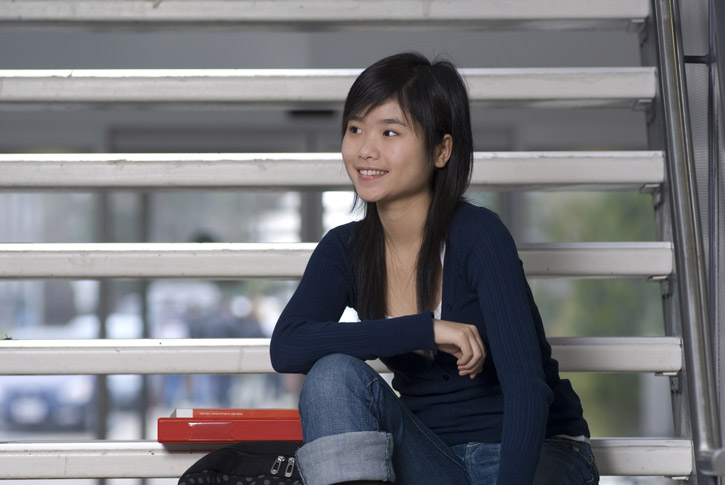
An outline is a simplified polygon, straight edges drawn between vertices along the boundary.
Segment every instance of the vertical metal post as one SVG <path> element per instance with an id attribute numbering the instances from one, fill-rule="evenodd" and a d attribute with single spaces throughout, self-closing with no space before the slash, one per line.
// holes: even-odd
<path id="1" fill-rule="evenodd" d="M 151 226 L 151 194 L 147 192 L 143 192 L 138 196 L 139 232 L 139 240 L 145 243 L 150 242 Z M 149 376 L 144 373 L 141 377 L 142 381 L 141 394 L 139 401 L 138 412 L 138 417 L 140 421 L 140 434 L 142 439 L 148 439 L 148 433 L 147 425 L 148 417 L 148 411 L 151 402 L 149 388 Z M 149 282 L 146 278 L 139 281 L 138 285 L 141 304 L 142 338 L 151 338 L 149 320 L 148 295 Z M 146 485 L 149 481 L 145 478 L 140 480 L 140 485 Z"/>
<path id="2" fill-rule="evenodd" d="M 103 441 L 107 438 L 108 427 L 109 397 L 106 375 L 96 375 L 96 382 L 97 401 L 96 410 L 96 438 Z M 98 199 L 97 210 L 97 226 L 98 234 L 97 239 L 101 242 L 110 242 L 112 238 L 111 209 L 109 192 L 103 191 L 96 195 Z M 111 291 L 110 280 L 102 279 L 99 284 L 99 301 L 97 311 L 97 317 L 99 325 L 99 339 L 107 339 L 107 334 L 106 322 L 111 308 Z M 97 485 L 105 485 L 106 479 L 97 479 Z"/>
<path id="3" fill-rule="evenodd" d="M 323 234 L 323 215 L 322 192 L 315 191 L 300 192 L 300 215 L 301 219 L 300 234 L 300 238 L 301 242 L 318 242 L 321 238 Z M 314 133 L 308 134 L 306 143 L 308 152 L 313 152 L 318 150 L 318 140 Z"/>
<path id="4" fill-rule="evenodd" d="M 711 352 L 710 326 L 704 254 L 697 202 L 697 189 L 695 183 L 694 158 L 690 135 L 682 45 L 679 28 L 679 13 L 675 0 L 654 0 L 659 52 L 659 71 L 666 132 L 669 187 L 672 206 L 673 236 L 675 245 L 676 261 L 675 283 L 679 294 L 687 376 L 690 389 L 689 396 L 690 414 L 697 465 L 698 484 L 717 483 L 712 475 L 725 472 L 725 455 L 720 448 L 719 421 L 717 414 L 713 360 Z"/>
<path id="5" fill-rule="evenodd" d="M 509 191 L 498 193 L 498 210 L 501 218 L 506 226 L 513 236 L 516 241 L 524 241 L 527 239 L 526 234 L 526 218 L 527 216 L 525 195 L 521 192 Z"/>
<path id="6" fill-rule="evenodd" d="M 717 280 L 719 260 L 718 256 L 719 238 L 719 152 L 720 147 L 719 132 L 722 121 L 721 117 L 720 94 L 719 74 L 716 63 L 718 50 L 715 40 L 716 18 L 714 1 L 709 0 L 709 29 L 708 36 L 709 40 L 708 71 L 708 155 L 708 208 L 710 233 L 709 238 L 709 265 L 710 276 L 709 280 L 711 295 L 717 295 Z M 714 322 L 718 322 L 716 305 L 717 297 L 712 296 L 711 301 L 710 313 Z"/>
<path id="7" fill-rule="evenodd" d="M 300 192 L 301 208 L 301 227 L 300 232 L 301 242 L 318 242 L 322 235 L 323 229 L 322 212 L 323 214 L 322 197 L 322 193 L 317 191 L 312 192 Z"/>
<path id="8" fill-rule="evenodd" d="M 725 77 L 723 73 L 725 66 L 725 9 L 714 0 L 709 0 L 709 52 L 710 94 L 709 103 L 711 115 L 709 134 L 710 138 L 709 165 L 709 197 L 710 233 L 709 250 L 710 292 L 711 298 L 710 317 L 715 324 L 713 330 L 714 349 L 720 349 L 715 353 L 716 379 L 721 385 L 723 373 L 723 332 L 720 326 L 722 312 L 720 307 L 724 303 L 721 294 L 721 263 L 722 246 L 721 231 L 725 230 L 725 225 L 722 221 L 721 170 L 720 166 L 725 160 L 721 160 L 721 137 L 725 129 L 723 116 L 725 95 Z M 718 398 L 723 395 L 723 387 L 719 386 Z M 721 409 L 720 417 L 724 416 Z"/>

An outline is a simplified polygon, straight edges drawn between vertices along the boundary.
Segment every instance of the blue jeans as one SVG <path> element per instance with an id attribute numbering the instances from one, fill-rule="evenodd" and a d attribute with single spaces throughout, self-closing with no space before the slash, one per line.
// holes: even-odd
<path id="1" fill-rule="evenodd" d="M 596 484 L 600 481 L 590 444 L 562 437 L 552 437 L 544 440 L 539 462 L 534 479 L 533 485 L 583 485 Z M 455 455 L 465 463 L 469 473 L 470 484 L 496 484 L 500 457 L 500 443 L 467 443 L 452 446 Z"/>
<path id="2" fill-rule="evenodd" d="M 429 484 L 445 485 L 492 484 L 496 481 L 500 453 L 498 444 L 476 443 L 449 446 L 425 426 L 402 404 L 388 384 L 369 366 L 358 358 L 334 353 L 319 360 L 307 374 L 300 397 L 299 408 L 302 419 L 304 445 L 297 451 L 297 462 L 305 485 L 327 485 L 346 481 L 365 480 L 383 481 L 414 485 Z M 535 484 L 577 485 L 598 483 L 598 476 L 589 445 L 564 438 L 545 439 Z"/>

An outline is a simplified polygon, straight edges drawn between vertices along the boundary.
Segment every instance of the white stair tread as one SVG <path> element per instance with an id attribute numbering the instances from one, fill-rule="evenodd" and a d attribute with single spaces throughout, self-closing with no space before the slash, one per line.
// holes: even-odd
<path id="1" fill-rule="evenodd" d="M 341 189 L 352 190 L 339 153 L 266 153 L 262 154 L 232 153 L 204 154 L 172 153 L 168 154 L 0 154 L 0 189 L 75 189 L 108 188 L 128 189 L 143 188 L 267 188 L 290 189 L 298 188 Z M 662 151 L 606 152 L 474 152 L 474 169 L 471 185 L 478 188 L 499 189 L 525 188 L 532 189 L 638 189 L 645 185 L 660 185 L 664 180 L 664 163 Z"/>
<path id="2" fill-rule="evenodd" d="M 172 26 L 195 27 L 252 27 L 303 30 L 328 30 L 337 28 L 356 29 L 379 29 L 394 26 L 426 28 L 434 27 L 539 28 L 627 28 L 633 23 L 641 23 L 650 13 L 649 1 L 643 0 L 519 0 L 515 2 L 502 2 L 494 0 L 458 0 L 454 2 L 431 2 L 427 0 L 368 1 L 344 0 L 259 0 L 252 2 L 245 0 L 166 0 L 160 3 L 141 0 L 110 1 L 106 0 L 0 0 L 0 23 L 27 25 L 64 26 L 121 26 L 126 28 L 158 26 L 167 28 Z"/>
<path id="3" fill-rule="evenodd" d="M 83 340 L 0 340 L 0 368 L 3 375 L 135 374 L 273 373 L 269 355 L 269 339 L 87 339 Z M 562 372 L 637 372 L 678 373 L 682 367 L 681 339 L 677 337 L 641 337 L 587 338 L 550 338 L 554 358 L 558 360 Z M 389 372 L 379 360 L 370 363 L 378 372 Z"/>
<path id="4" fill-rule="evenodd" d="M 191 104 L 211 107 L 237 105 L 256 106 L 260 104 L 286 107 L 303 104 L 339 109 L 360 69 L 254 69 L 85 70 L 0 70 L 0 107 L 8 108 L 19 104 L 33 106 L 117 104 L 158 104 L 162 105 Z M 506 106 L 512 104 L 536 107 L 577 107 L 592 106 L 635 107 L 653 100 L 657 87 L 656 69 L 652 67 L 609 67 L 605 68 L 572 68 L 460 69 L 468 85 L 471 102 Z"/>
<path id="5" fill-rule="evenodd" d="M 315 243 L 61 243 L 21 243 L 17 244 L 0 244 L 0 278 L 8 279 L 63 278 L 207 278 L 212 279 L 237 278 L 272 278 L 293 279 L 301 277 Z M 638 242 L 634 243 L 552 243 L 521 245 L 519 253 L 528 276 L 537 277 L 608 278 L 627 277 L 665 277 L 673 272 L 673 250 L 670 242 Z"/>
<path id="6" fill-rule="evenodd" d="M 107 477 L 134 478 L 178 477 L 193 463 L 215 446 L 196 445 L 168 447 L 152 441 L 91 441 L 87 442 L 32 442 L 0 443 L 0 460 L 4 464 L 0 471 L 0 479 L 83 478 Z M 692 470 L 692 443 L 683 439 L 592 438 L 591 443 L 601 475 L 632 475 L 689 476 Z"/>

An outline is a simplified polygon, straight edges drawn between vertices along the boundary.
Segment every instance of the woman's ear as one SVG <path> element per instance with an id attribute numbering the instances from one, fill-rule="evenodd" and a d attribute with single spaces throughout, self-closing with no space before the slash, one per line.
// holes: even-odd
<path id="1" fill-rule="evenodd" d="M 434 164 L 436 168 L 441 168 L 445 167 L 451 157 L 452 151 L 453 140 L 451 134 L 445 134 L 442 139 L 440 144 L 435 147 L 435 153 Z"/>

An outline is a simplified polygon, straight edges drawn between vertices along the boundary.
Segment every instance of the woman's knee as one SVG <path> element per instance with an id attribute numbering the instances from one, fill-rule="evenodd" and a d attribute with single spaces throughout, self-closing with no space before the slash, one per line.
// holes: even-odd
<path id="1" fill-rule="evenodd" d="M 313 409 L 318 409 L 326 403 L 332 406 L 349 404 L 350 399 L 356 400 L 362 397 L 369 382 L 377 377 L 377 373 L 363 361 L 355 357 L 343 354 L 331 354 L 320 359 L 315 363 L 305 378 L 300 396 L 300 410 Z"/>

